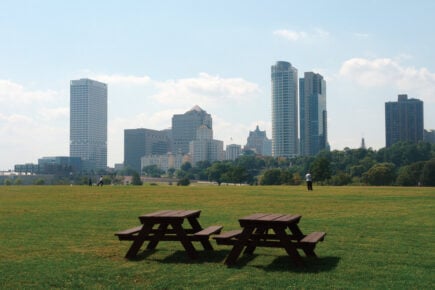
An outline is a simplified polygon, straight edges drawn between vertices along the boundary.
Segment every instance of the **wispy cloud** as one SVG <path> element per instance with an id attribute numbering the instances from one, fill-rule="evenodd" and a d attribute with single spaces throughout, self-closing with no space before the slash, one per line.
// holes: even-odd
<path id="1" fill-rule="evenodd" d="M 316 28 L 311 31 L 307 32 L 308 31 L 297 31 L 285 29 L 274 30 L 273 34 L 279 37 L 281 37 L 289 41 L 295 42 L 298 41 L 308 39 L 324 39 L 329 37 L 330 33 L 327 31 L 323 29 L 319 28 Z"/>
<path id="2" fill-rule="evenodd" d="M 353 32 L 353 36 L 356 38 L 361 39 L 367 39 L 371 37 L 371 34 L 368 33 L 356 32 L 354 34 Z"/>
<path id="3" fill-rule="evenodd" d="M 38 112 L 41 118 L 47 121 L 59 119 L 65 119 L 69 117 L 69 108 L 67 107 L 61 107 L 57 108 L 43 108 Z"/>
<path id="4" fill-rule="evenodd" d="M 419 68 L 402 66 L 400 62 L 389 58 L 368 59 L 360 58 L 353 58 L 344 62 L 340 69 L 340 76 L 347 78 L 355 82 L 360 86 L 369 87 L 392 86 L 396 88 L 399 93 L 407 93 L 414 97 L 422 99 L 429 102 L 435 102 L 435 73 L 431 72 L 426 68 Z"/>
<path id="5" fill-rule="evenodd" d="M 290 41 L 297 41 L 303 39 L 307 37 L 307 33 L 302 31 L 301 32 L 282 29 L 281 30 L 277 30 L 273 32 L 273 34 L 286 39 Z"/>
<path id="6" fill-rule="evenodd" d="M 52 100 L 57 96 L 56 92 L 51 90 L 43 91 L 33 91 L 25 88 L 24 86 L 9 80 L 0 80 L 0 103 L 6 103 L 12 101 L 15 103 L 24 104 L 29 104 L 35 102 L 47 101 Z"/>
<path id="7" fill-rule="evenodd" d="M 94 78 L 99 81 L 106 83 L 121 85 L 147 85 L 151 82 L 151 78 L 147 76 L 122 75 L 118 74 L 114 74 L 112 75 L 96 75 L 92 78 Z"/>

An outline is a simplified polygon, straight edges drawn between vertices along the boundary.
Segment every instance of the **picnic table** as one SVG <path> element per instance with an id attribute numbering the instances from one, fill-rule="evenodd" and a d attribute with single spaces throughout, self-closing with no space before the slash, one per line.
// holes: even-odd
<path id="1" fill-rule="evenodd" d="M 298 225 L 302 215 L 260 213 L 256 213 L 239 219 L 239 222 L 242 229 L 225 232 L 213 237 L 219 245 L 231 245 L 233 246 L 224 263 L 229 266 L 234 265 L 244 249 L 244 254 L 253 254 L 257 247 L 262 247 L 283 248 L 291 258 L 298 266 L 302 264 L 301 256 L 297 249 L 302 249 L 307 256 L 316 257 L 314 250 L 318 241 L 323 241 L 326 234 L 325 232 L 316 232 L 306 235 L 303 234 Z"/>
<path id="2" fill-rule="evenodd" d="M 180 241 L 188 255 L 192 259 L 196 259 L 198 254 L 192 242 L 199 241 L 205 250 L 214 250 L 209 240 L 210 235 L 221 233 L 222 226 L 211 226 L 203 229 L 198 221 L 201 211 L 199 210 L 162 210 L 138 216 L 142 225 L 115 233 L 119 240 L 129 240 L 133 241 L 125 256 L 130 259 L 136 256 L 145 241 L 149 241 L 147 248 L 149 250 L 155 249 L 160 241 Z M 189 225 L 186 228 L 182 225 L 186 219 Z"/>

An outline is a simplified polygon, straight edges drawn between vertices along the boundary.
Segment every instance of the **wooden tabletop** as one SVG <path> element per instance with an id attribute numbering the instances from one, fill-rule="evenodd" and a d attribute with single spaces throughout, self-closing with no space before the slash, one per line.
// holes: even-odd
<path id="1" fill-rule="evenodd" d="M 281 214 L 261 213 L 256 213 L 244 217 L 239 219 L 239 222 L 242 227 L 249 225 L 257 225 L 278 224 L 282 224 L 287 225 L 294 224 L 298 223 L 301 218 L 301 215 L 293 214 Z"/>
<path id="2" fill-rule="evenodd" d="M 185 218 L 191 218 L 189 217 L 198 218 L 201 212 L 201 210 L 160 210 L 162 211 L 157 211 L 155 212 L 142 215 L 138 218 L 143 222 L 148 221 L 160 221 L 177 220 L 181 220 Z"/>

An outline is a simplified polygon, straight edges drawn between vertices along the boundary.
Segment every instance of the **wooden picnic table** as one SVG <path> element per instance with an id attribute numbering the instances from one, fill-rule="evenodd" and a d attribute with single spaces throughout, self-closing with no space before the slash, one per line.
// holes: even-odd
<path id="1" fill-rule="evenodd" d="M 119 240 L 132 240 L 133 242 L 126 254 L 125 257 L 130 259 L 135 257 L 145 241 L 149 241 L 147 248 L 149 250 L 155 249 L 160 241 L 177 241 L 181 242 L 189 257 L 193 259 L 197 258 L 198 254 L 192 242 L 197 241 L 201 242 L 204 250 L 214 250 L 209 240 L 211 234 L 220 233 L 222 226 L 211 226 L 205 229 L 202 228 L 198 220 L 201 212 L 200 210 L 162 210 L 138 216 L 142 225 L 129 229 L 115 233 Z M 187 219 L 188 223 L 188 227 L 184 228 L 182 223 Z"/>
<path id="2" fill-rule="evenodd" d="M 301 257 L 297 249 L 302 249 L 307 256 L 317 257 L 314 251 L 317 242 L 323 241 L 326 233 L 322 232 L 315 232 L 308 235 L 303 234 L 298 225 L 302 215 L 282 214 L 257 213 L 238 219 L 242 230 L 235 230 L 223 233 L 213 237 L 218 244 L 229 245 L 233 245 L 232 249 L 225 260 L 225 264 L 229 266 L 234 265 L 245 248 L 244 254 L 253 254 L 257 247 L 262 247 L 283 248 L 291 258 L 298 266 L 302 264 Z"/>

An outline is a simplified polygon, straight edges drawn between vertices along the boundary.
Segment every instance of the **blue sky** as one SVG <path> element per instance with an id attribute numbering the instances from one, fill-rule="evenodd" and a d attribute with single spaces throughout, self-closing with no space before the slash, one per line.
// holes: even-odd
<path id="1" fill-rule="evenodd" d="M 214 138 L 224 141 L 225 145 L 232 143 L 244 145 L 248 135 L 258 124 L 271 138 L 270 66 L 279 60 L 288 61 L 297 68 L 301 78 L 306 70 L 322 74 L 327 81 L 328 137 L 332 149 L 358 148 L 364 136 L 367 146 L 377 149 L 385 147 L 384 102 L 397 100 L 398 93 L 424 100 L 425 129 L 435 129 L 435 1 L 217 1 L 41 1 L 1 0 L 0 6 L 0 170 L 12 169 L 14 164 L 33 162 L 43 156 L 67 156 L 69 152 L 69 80 L 87 77 L 109 83 L 109 99 L 108 166 L 123 162 L 123 130 L 134 128 L 164 129 L 171 127 L 171 115 L 183 113 L 198 105 L 213 116 Z"/>

